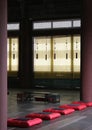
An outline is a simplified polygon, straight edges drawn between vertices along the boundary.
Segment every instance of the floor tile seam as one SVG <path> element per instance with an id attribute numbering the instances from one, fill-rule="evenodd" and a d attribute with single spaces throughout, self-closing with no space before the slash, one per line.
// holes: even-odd
<path id="1" fill-rule="evenodd" d="M 85 116 L 81 116 L 83 117 L 77 116 L 73 116 L 75 117 L 67 118 L 69 119 L 66 118 L 62 120 L 61 118 L 61 120 L 54 123 L 54 127 L 53 130 L 56 130 L 60 123 L 61 123 L 61 125 L 59 129 L 63 128 L 63 127 L 71 124 L 78 121 L 83 119 L 87 117 Z M 49 128 L 47 127 L 52 127 L 53 126 L 52 122 L 51 124 L 49 124 L 38 129 L 37 130 L 45 129 L 43 130 L 47 129 L 46 130 Z M 77 118 L 77 119 L 76 120 L 76 118 Z M 73 120 L 73 121 L 72 122 L 72 120 Z M 69 123 L 66 123 L 67 122 Z M 63 125 L 62 126 L 62 124 L 63 124 Z"/>

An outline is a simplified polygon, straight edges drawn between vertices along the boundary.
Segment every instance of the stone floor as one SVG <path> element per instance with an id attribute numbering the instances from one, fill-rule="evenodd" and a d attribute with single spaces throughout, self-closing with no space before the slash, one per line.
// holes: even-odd
<path id="1" fill-rule="evenodd" d="M 22 117 L 32 112 L 42 112 L 43 109 L 51 107 L 57 107 L 62 104 L 71 103 L 73 101 L 78 101 L 80 98 L 80 94 L 79 90 L 27 90 L 30 91 L 40 92 L 47 91 L 54 93 L 53 92 L 57 93 L 56 92 L 60 94 L 60 103 L 49 103 L 38 101 L 33 101 L 29 103 L 23 102 L 25 103 L 17 103 L 16 96 L 18 92 L 21 92 L 25 90 L 11 89 L 9 90 L 8 101 L 8 118 Z M 63 115 L 60 117 L 53 120 L 49 120 L 49 121 L 44 120 L 41 124 L 37 125 L 27 128 L 9 127 L 8 126 L 7 130 L 92 130 L 92 107 L 88 107 L 84 110 L 80 111 L 75 111 L 74 113 L 67 115 Z"/>

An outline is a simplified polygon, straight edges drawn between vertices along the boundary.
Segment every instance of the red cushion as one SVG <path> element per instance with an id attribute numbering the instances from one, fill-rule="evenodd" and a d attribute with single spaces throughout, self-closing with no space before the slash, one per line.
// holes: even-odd
<path id="1" fill-rule="evenodd" d="M 71 103 L 76 104 L 84 104 L 88 107 L 92 107 L 92 102 L 88 102 L 80 101 L 75 101 Z"/>
<path id="2" fill-rule="evenodd" d="M 59 106 L 61 108 L 71 108 L 77 110 L 82 110 L 86 108 L 86 105 L 84 104 L 67 104 Z"/>
<path id="3" fill-rule="evenodd" d="M 11 118 L 7 120 L 7 124 L 8 126 L 19 127 L 24 127 L 22 128 L 27 127 L 28 127 L 41 123 L 43 121 L 39 118 L 33 118 L 35 119 L 31 118 Z"/>
<path id="4" fill-rule="evenodd" d="M 57 118 L 61 116 L 60 113 L 56 113 L 46 112 L 42 112 L 38 113 L 32 113 L 25 116 L 29 118 L 31 117 L 40 118 L 45 120 L 49 120 Z"/>
<path id="5" fill-rule="evenodd" d="M 56 113 L 65 114 L 63 115 L 69 114 L 75 111 L 74 109 L 70 108 L 49 108 L 42 111 L 45 112 L 52 112 Z"/>

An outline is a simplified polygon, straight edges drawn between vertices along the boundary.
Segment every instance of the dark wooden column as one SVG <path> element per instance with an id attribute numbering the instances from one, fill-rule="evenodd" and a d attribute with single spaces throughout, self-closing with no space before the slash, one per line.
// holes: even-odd
<path id="1" fill-rule="evenodd" d="M 1 0 L 0 3 L 0 130 L 7 130 L 7 0 Z"/>
<path id="2" fill-rule="evenodd" d="M 81 78 L 82 82 L 81 80 L 82 85 L 81 83 L 82 87 L 81 92 L 82 96 L 81 94 L 81 99 L 85 101 L 92 101 L 92 12 L 91 14 L 92 10 L 92 0 L 83 0 L 83 6 L 82 10 L 83 8 L 82 12 L 83 10 L 82 15 L 82 35 L 81 37 L 82 45 L 81 49 L 82 47 L 82 51 L 81 64 L 82 64 L 81 69 L 81 76 L 82 76 Z"/>
<path id="3" fill-rule="evenodd" d="M 33 81 L 32 70 L 33 69 L 32 66 L 31 62 L 33 57 L 32 56 L 32 37 L 31 28 L 32 28 L 30 19 L 28 17 L 28 13 L 27 15 L 28 11 L 26 10 L 28 10 L 24 0 L 22 0 L 20 4 L 21 4 L 21 16 L 20 31 L 20 46 L 19 50 L 20 54 L 19 59 L 19 72 L 20 84 L 21 88 L 29 88 L 33 85 L 32 82 Z"/>

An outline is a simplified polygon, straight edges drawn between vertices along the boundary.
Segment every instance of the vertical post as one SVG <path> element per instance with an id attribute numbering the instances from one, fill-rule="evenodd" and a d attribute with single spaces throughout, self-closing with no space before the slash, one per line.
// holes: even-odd
<path id="1" fill-rule="evenodd" d="M 81 46 L 82 50 L 81 65 L 82 63 L 81 68 L 81 79 L 82 77 L 81 81 L 82 85 L 81 83 L 82 87 L 81 92 L 81 99 L 85 101 L 92 101 L 92 13 L 91 15 L 92 9 L 92 0 L 83 0 L 83 7 L 82 22 L 82 34 L 81 38 L 82 42 L 82 48 Z"/>
<path id="2" fill-rule="evenodd" d="M 0 130 L 7 130 L 7 0 L 1 0 L 0 3 Z"/>
<path id="3" fill-rule="evenodd" d="M 20 35 L 21 33 L 20 38 L 20 51 L 19 49 L 20 54 L 19 67 L 20 67 L 19 72 L 20 81 L 20 85 L 22 88 L 26 88 L 24 87 L 28 88 L 29 84 L 28 82 L 29 72 L 29 57 L 28 52 L 29 54 L 28 42 L 29 44 L 28 37 L 28 23 L 26 18 L 24 19 L 22 19 L 20 25 L 20 32 L 21 30 Z"/>
<path id="4" fill-rule="evenodd" d="M 28 10 L 27 6 L 24 0 L 22 0 L 20 1 L 21 11 L 21 16 L 20 31 L 20 45 L 19 50 L 20 54 L 19 59 L 19 72 L 20 82 L 20 86 L 23 88 L 31 88 L 29 87 L 33 85 L 33 64 L 32 66 L 33 62 L 33 58 L 32 51 L 33 53 L 32 37 L 32 24 L 30 19 L 29 21 L 28 13 L 27 15 Z"/>

